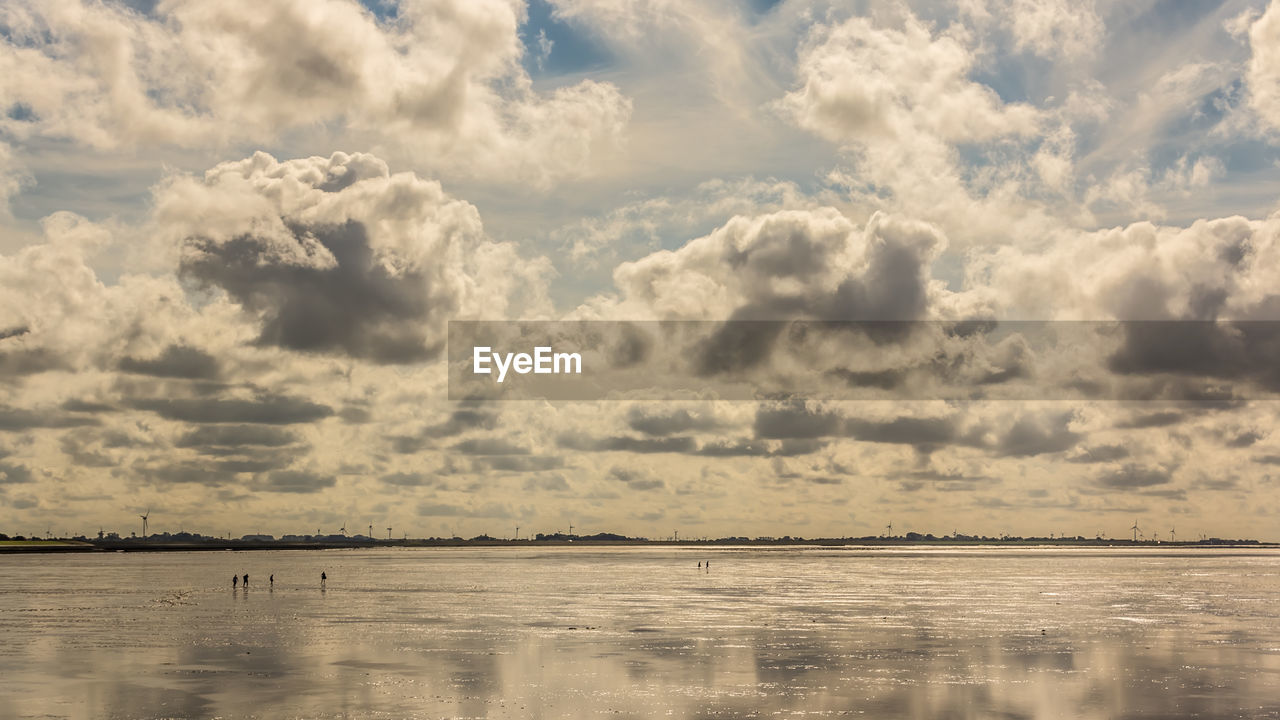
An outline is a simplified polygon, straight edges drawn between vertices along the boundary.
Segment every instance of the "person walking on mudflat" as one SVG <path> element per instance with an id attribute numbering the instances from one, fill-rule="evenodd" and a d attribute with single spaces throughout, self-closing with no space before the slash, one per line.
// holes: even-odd
<path id="1" fill-rule="evenodd" d="M 238 576 L 234 575 L 233 576 L 233 589 L 236 589 L 238 586 L 238 580 L 239 580 Z"/>
<path id="2" fill-rule="evenodd" d="M 247 590 L 247 587 L 249 583 L 249 576 L 246 572 L 243 576 L 243 585 Z"/>

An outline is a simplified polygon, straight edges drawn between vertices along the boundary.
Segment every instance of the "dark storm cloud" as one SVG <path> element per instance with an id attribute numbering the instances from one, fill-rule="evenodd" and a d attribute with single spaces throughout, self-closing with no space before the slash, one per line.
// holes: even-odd
<path id="1" fill-rule="evenodd" d="M 372 415 L 368 408 L 361 405 L 347 404 L 337 414 L 342 421 L 348 424 L 356 425 L 369 423 L 372 419 Z"/>
<path id="2" fill-rule="evenodd" d="M 109 404 L 77 399 L 72 399 L 64 402 L 61 406 L 62 409 L 70 412 L 87 413 L 107 413 L 119 411 L 117 407 Z"/>
<path id="3" fill-rule="evenodd" d="M 246 235 L 221 243 L 198 237 L 187 241 L 193 252 L 182 261 L 181 272 L 206 286 L 220 287 L 247 309 L 261 316 L 260 343 L 303 352 L 336 353 L 383 363 L 406 363 L 426 360 L 440 353 L 439 345 L 428 346 L 423 325 L 430 315 L 453 310 L 442 300 L 433 300 L 427 275 L 414 270 L 393 270 L 376 259 L 362 223 L 350 221 L 342 225 L 292 229 L 303 247 L 318 241 L 337 261 L 331 268 L 273 261 L 269 241 Z"/>
<path id="4" fill-rule="evenodd" d="M 1019 418 L 997 442 L 997 451 L 1004 456 L 1023 457 L 1065 451 L 1075 446 L 1083 436 L 1069 430 L 1068 426 L 1074 415 L 1069 412 L 1045 418 L 1027 417 Z"/>
<path id="5" fill-rule="evenodd" d="M 1252 446 L 1265 436 L 1255 431 L 1246 431 L 1228 439 L 1225 443 L 1227 447 L 1234 448 L 1243 448 Z"/>
<path id="6" fill-rule="evenodd" d="M 809 409 L 803 401 L 790 401 L 784 404 L 761 406 L 757 411 L 754 423 L 754 433 L 757 438 L 776 439 L 811 439 L 838 435 L 842 424 L 841 419 L 838 415 L 827 411 Z"/>
<path id="7" fill-rule="evenodd" d="M 493 430 L 497 426 L 499 416 L 497 412 L 483 408 L 475 402 L 463 402 L 458 409 L 454 410 L 446 421 L 436 425 L 429 426 L 422 431 L 424 436 L 434 438 L 451 437 L 473 429 Z"/>
<path id="8" fill-rule="evenodd" d="M 14 342 L 5 342 L 6 340 L 19 338 L 29 333 L 29 328 L 25 326 L 0 329 L 0 377 L 14 377 L 33 374 L 67 367 L 65 360 L 56 354 L 44 348 L 36 348 L 24 347 Z"/>
<path id="9" fill-rule="evenodd" d="M 647 358 L 652 347 L 652 343 L 648 335 L 631 323 L 621 323 L 618 328 L 618 336 L 607 346 L 606 355 L 610 366 L 616 368 L 624 368 L 633 366 L 642 362 Z"/>
<path id="10" fill-rule="evenodd" d="M 83 433 L 72 431 L 65 434 L 60 438 L 59 443 L 62 453 L 78 467 L 110 467 L 116 465 L 116 459 L 109 454 L 92 447 L 96 439 L 90 435 Z"/>
<path id="11" fill-rule="evenodd" d="M 195 448 L 206 446 L 222 446 L 233 447 L 246 446 L 279 447 L 289 445 L 297 440 L 296 436 L 284 429 L 273 427 L 265 427 L 254 425 L 211 425 L 199 427 L 184 434 L 176 443 L 176 447 Z"/>
<path id="12" fill-rule="evenodd" d="M 608 476 L 612 480 L 626 484 L 630 489 L 640 491 L 650 491 L 664 488 L 665 484 L 661 479 L 653 478 L 642 472 L 618 467 L 612 467 Z"/>
<path id="13" fill-rule="evenodd" d="M 498 425 L 499 413 L 486 407 L 478 400 L 468 400 L 459 402 L 457 407 L 444 422 L 427 426 L 414 435 L 397 435 L 388 437 L 394 452 L 401 454 L 413 454 L 431 446 L 433 439 L 452 437 L 471 430 L 494 430 Z"/>
<path id="14" fill-rule="evenodd" d="M 844 423 L 844 435 L 865 442 L 900 444 L 906 444 L 916 446 L 932 446 L 948 444 L 976 444 L 976 440 L 961 435 L 957 421 L 950 418 L 922 418 L 900 417 L 885 421 L 872 421 L 855 418 L 847 418 Z"/>
<path id="15" fill-rule="evenodd" d="M 1272 454 L 1253 457 L 1253 462 L 1261 464 L 1272 465 L 1280 465 L 1280 455 Z"/>
<path id="16" fill-rule="evenodd" d="M 1161 467 L 1144 466 L 1134 463 L 1128 463 L 1117 469 L 1099 475 L 1095 484 L 1105 488 L 1127 490 L 1166 484 L 1172 481 L 1172 470 Z"/>
<path id="17" fill-rule="evenodd" d="M 827 441 L 817 439 L 797 438 L 790 438 L 788 439 L 783 439 L 773 454 L 780 457 L 805 455 L 810 454 L 822 449 L 828 444 Z"/>
<path id="18" fill-rule="evenodd" d="M 260 491 L 286 493 L 315 493 L 334 486 L 336 482 L 335 476 L 294 470 L 280 470 L 271 473 L 254 483 L 253 489 Z"/>
<path id="19" fill-rule="evenodd" d="M 1136 415 L 1128 419 L 1117 422 L 1115 427 L 1125 429 L 1137 429 L 1165 427 L 1180 423 L 1190 417 L 1182 412 L 1172 411 L 1162 411 Z"/>
<path id="20" fill-rule="evenodd" d="M 747 370 L 762 364 L 771 355 L 774 345 L 784 328 L 784 324 L 777 322 L 744 320 L 742 316 L 750 316 L 756 312 L 755 307 L 738 310 L 730 321 L 723 324 L 709 337 L 700 343 L 695 351 L 694 371 L 697 376 L 704 377 Z M 802 310 L 797 303 L 793 310 Z"/>
<path id="21" fill-rule="evenodd" d="M 494 456 L 515 455 L 529 455 L 531 450 L 502 438 L 475 438 L 460 442 L 452 446 L 450 450 L 467 455 Z"/>
<path id="22" fill-rule="evenodd" d="M 10 463 L 4 462 L 0 462 L 0 485 L 11 484 L 20 484 L 32 482 L 35 478 L 31 470 L 24 465 Z"/>
<path id="23" fill-rule="evenodd" d="M 380 479 L 382 482 L 389 485 L 405 487 L 417 487 L 434 485 L 436 481 L 435 477 L 426 473 L 412 472 L 397 472 L 383 475 Z"/>
<path id="24" fill-rule="evenodd" d="M 199 459 L 153 465 L 138 465 L 131 472 L 154 482 L 183 484 L 191 483 L 209 486 L 220 486 L 235 479 L 238 474 L 250 473 L 260 476 L 254 489 L 269 489 L 262 478 L 264 473 L 283 470 L 305 454 L 307 448 L 300 446 L 279 447 L 231 446 L 202 445 L 195 448 L 204 458 Z"/>
<path id="25" fill-rule="evenodd" d="M 1110 462 L 1124 459 L 1130 456 L 1130 452 L 1126 447 L 1118 445 L 1101 445 L 1090 448 L 1083 448 L 1079 454 L 1066 458 L 1067 462 L 1078 463 L 1093 463 Z"/>
<path id="26" fill-rule="evenodd" d="M 1124 375 L 1166 374 L 1237 381 L 1252 381 L 1269 390 L 1280 390 L 1280 331 L 1280 322 L 1212 322 L 1226 298 L 1224 291 L 1192 293 L 1192 309 L 1197 321 L 1136 321 L 1123 323 L 1124 343 L 1108 360 L 1109 370 Z"/>
<path id="27" fill-rule="evenodd" d="M 628 412 L 627 421 L 632 429 L 651 436 L 668 436 L 693 431 L 709 431 L 717 429 L 722 425 L 715 416 L 709 413 L 693 413 L 686 409 L 680 409 L 665 413 L 648 409 L 634 407 Z"/>
<path id="28" fill-rule="evenodd" d="M 907 371 L 898 369 L 877 371 L 853 371 L 843 368 L 839 368 L 828 372 L 834 377 L 839 379 L 851 387 L 858 388 L 874 388 L 884 390 L 892 390 L 901 386 L 907 377 Z"/>
<path id="29" fill-rule="evenodd" d="M 842 478 L 829 476 L 814 476 L 808 478 L 808 481 L 813 484 L 826 485 L 838 485 L 844 482 Z"/>
<path id="30" fill-rule="evenodd" d="M 846 319 L 884 321 L 905 321 L 921 317 L 927 308 L 928 254 L 939 240 L 931 228 L 924 226 L 905 226 L 878 226 L 873 237 L 869 237 L 865 271 L 861 275 L 847 278 L 837 288 L 832 306 L 823 316 L 828 319 Z M 894 328 L 886 326 L 890 332 L 897 332 Z"/>
<path id="31" fill-rule="evenodd" d="M 55 411 L 25 409 L 0 406 L 0 431 L 20 432 L 33 429 L 48 428 L 70 428 L 99 425 L 99 420 L 92 418 L 79 417 Z"/>
<path id="32" fill-rule="evenodd" d="M 961 445 L 979 447 L 984 445 L 980 428 L 964 431 L 957 418 L 926 418 L 900 417 L 887 420 L 870 420 L 859 418 L 844 418 L 834 412 L 810 408 L 801 401 L 792 400 L 782 404 L 764 405 L 758 409 L 754 425 L 755 436 L 762 439 L 813 440 L 828 437 L 846 437 L 864 442 L 912 445 L 924 451 L 942 445 Z"/>
<path id="33" fill-rule="evenodd" d="M 399 454 L 415 454 L 428 447 L 429 443 L 422 435 L 394 435 L 387 437 L 390 443 L 393 451 Z"/>
<path id="34" fill-rule="evenodd" d="M 557 445 L 563 448 L 587 452 L 608 452 L 612 451 L 638 453 L 689 453 L 695 450 L 696 444 L 693 438 L 685 436 L 652 438 L 638 438 L 626 436 L 616 436 L 595 438 L 565 433 L 557 437 Z"/>
<path id="35" fill-rule="evenodd" d="M 534 472 L 557 469 L 564 466 L 563 458 L 555 456 L 511 455 L 493 455 L 473 458 L 474 467 L 477 471 L 490 470 L 505 472 Z"/>
<path id="36" fill-rule="evenodd" d="M 45 348 L 33 348 L 7 349 L 0 344 L 0 377 L 14 377 L 37 374 L 42 372 L 71 368 L 63 357 Z"/>
<path id="37" fill-rule="evenodd" d="M 1184 489 L 1168 489 L 1166 490 L 1153 490 L 1141 491 L 1140 494 L 1144 496 L 1157 497 L 1168 500 L 1185 501 L 1187 497 Z"/>
<path id="38" fill-rule="evenodd" d="M 224 423 L 281 425 L 312 422 L 332 416 L 335 412 L 328 406 L 289 396 L 277 395 L 264 395 L 252 400 L 226 399 L 134 399 L 128 404 L 135 409 L 153 412 L 167 419 L 200 424 Z"/>
<path id="39" fill-rule="evenodd" d="M 156 377 L 201 380 L 213 380 L 219 377 L 221 373 L 220 363 L 212 356 L 197 348 L 177 344 L 168 346 L 158 357 L 143 359 L 127 357 L 118 362 L 118 369 L 125 372 Z"/>

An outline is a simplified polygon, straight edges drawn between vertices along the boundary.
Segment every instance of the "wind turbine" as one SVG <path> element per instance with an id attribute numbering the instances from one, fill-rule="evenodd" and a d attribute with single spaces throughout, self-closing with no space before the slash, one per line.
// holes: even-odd
<path id="1" fill-rule="evenodd" d="M 149 515 L 150 509 L 148 508 L 145 513 L 139 516 L 141 519 L 143 528 L 142 537 L 144 540 L 147 536 L 147 531 Z"/>
<path id="2" fill-rule="evenodd" d="M 1133 532 L 1133 542 L 1136 543 L 1140 529 L 1135 518 L 1135 522 L 1131 528 Z"/>
<path id="3" fill-rule="evenodd" d="M 368 527 L 369 529 L 368 537 L 372 540 L 374 536 L 373 535 L 373 531 L 372 533 L 373 527 L 371 523 Z"/>
<path id="4" fill-rule="evenodd" d="M 1169 534 L 1170 542 L 1175 542 L 1176 535 L 1175 534 L 1176 530 L 1176 526 L 1170 529 Z"/>
<path id="5" fill-rule="evenodd" d="M 345 537 L 347 534 L 347 530 L 345 526 L 345 520 L 343 525 L 340 529 L 340 534 Z"/>
<path id="6" fill-rule="evenodd" d="M 387 529 L 388 537 L 387 535 L 389 541 L 391 538 L 392 531 L 392 527 L 389 526 L 385 529 Z"/>
<path id="7" fill-rule="evenodd" d="M 893 530 L 893 526 L 891 520 L 886 527 L 887 534 L 886 537 L 891 538 L 894 536 L 892 534 Z"/>

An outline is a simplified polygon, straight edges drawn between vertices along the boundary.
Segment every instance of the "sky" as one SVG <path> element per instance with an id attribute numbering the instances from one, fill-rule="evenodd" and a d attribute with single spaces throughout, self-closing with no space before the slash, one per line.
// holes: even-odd
<path id="1" fill-rule="evenodd" d="M 10 0 L 0 8 L 0 533 L 136 533 L 148 508 L 151 532 L 310 534 L 371 526 L 413 536 L 614 532 L 640 536 L 859 536 L 894 531 L 1128 536 L 1135 521 L 1147 535 L 1279 538 L 1280 455 L 1274 322 L 1280 314 L 1280 2 L 989 0 L 862 2 L 623 0 L 224 0 Z M 1047 321 L 1265 321 L 1186 337 L 1152 337 L 1132 328 L 1040 345 L 1007 335 L 944 333 L 945 348 L 889 338 L 852 348 L 849 338 L 719 332 L 692 375 L 757 383 L 756 400 L 620 398 L 569 402 L 449 400 L 446 349 L 449 320 L 650 321 L 920 320 L 926 329 L 972 319 Z M 945 365 L 951 381 L 996 387 L 1013 378 L 1048 389 L 1102 384 L 1121 392 L 959 400 L 929 391 Z M 789 389 L 779 378 L 909 388 L 897 397 L 869 400 Z"/>

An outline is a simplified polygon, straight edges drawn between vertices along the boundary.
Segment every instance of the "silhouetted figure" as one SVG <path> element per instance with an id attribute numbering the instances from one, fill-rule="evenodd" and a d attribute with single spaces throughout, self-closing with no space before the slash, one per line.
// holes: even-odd
<path id="1" fill-rule="evenodd" d="M 702 569 L 702 561 L 699 561 L 698 564 L 698 568 L 701 569 Z"/>
<path id="2" fill-rule="evenodd" d="M 249 582 L 249 576 L 247 573 L 243 575 L 243 584 L 246 590 Z"/>
<path id="3" fill-rule="evenodd" d="M 710 562 L 708 559 L 705 563 L 705 569 L 708 573 L 709 571 L 710 566 Z"/>
<path id="4" fill-rule="evenodd" d="M 324 587 L 326 583 L 327 577 L 326 573 L 322 571 L 321 576 L 321 582 L 322 588 Z"/>
<path id="5" fill-rule="evenodd" d="M 269 577 L 269 586 L 273 588 L 274 582 L 274 576 L 272 573 Z"/>
<path id="6" fill-rule="evenodd" d="M 233 589 L 236 589 L 238 586 L 238 580 L 239 580 L 238 576 L 234 575 L 233 576 Z"/>

